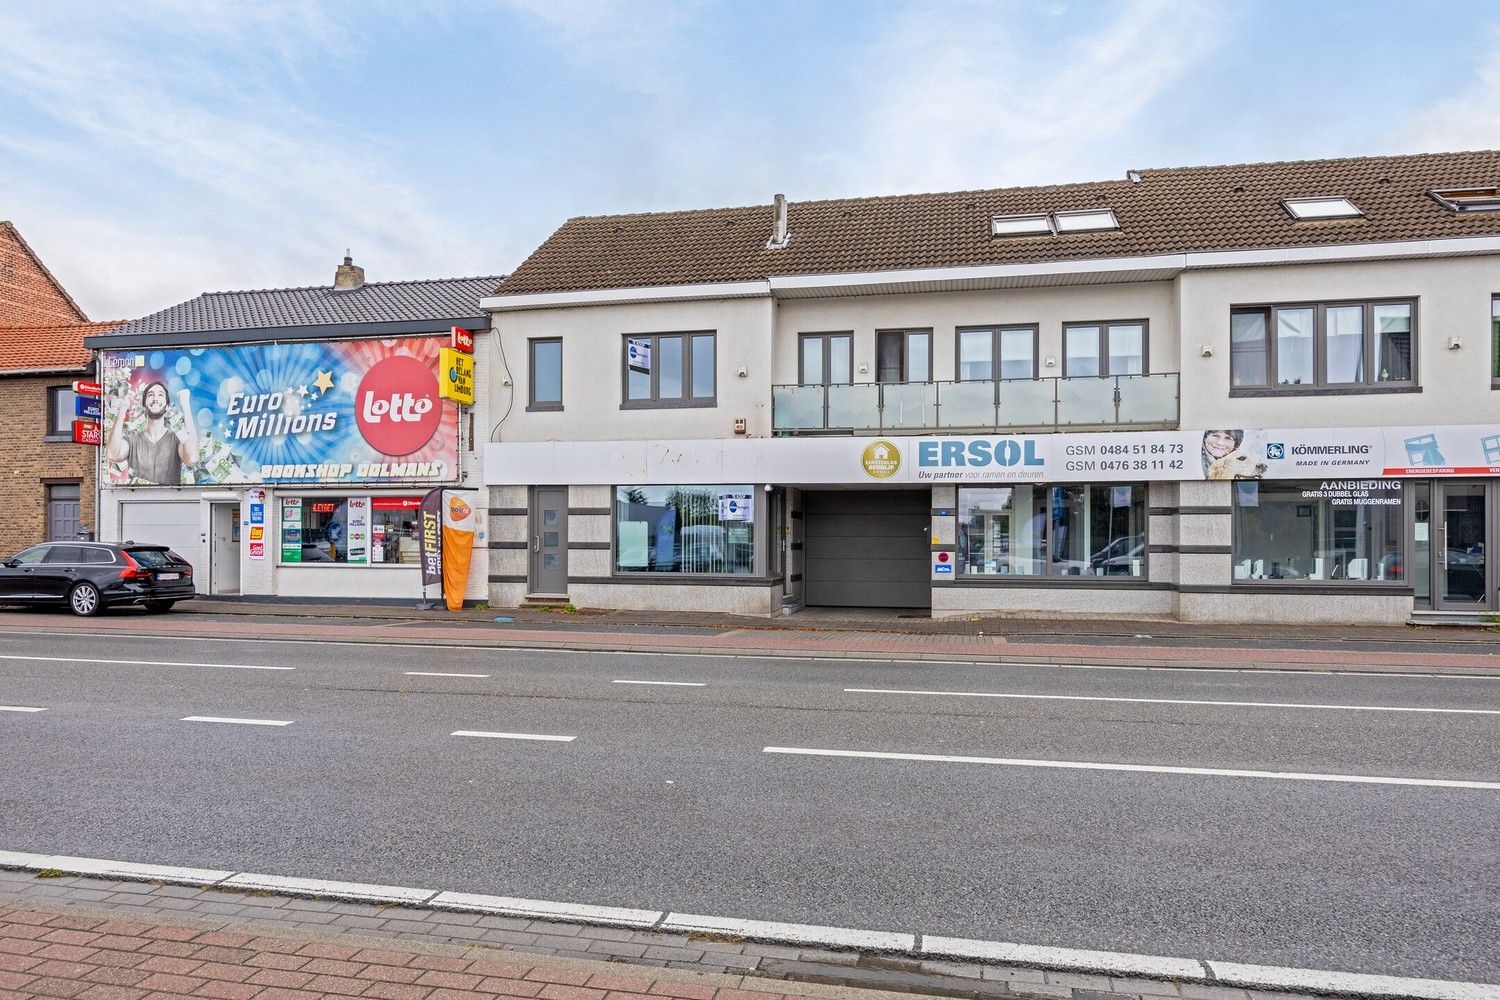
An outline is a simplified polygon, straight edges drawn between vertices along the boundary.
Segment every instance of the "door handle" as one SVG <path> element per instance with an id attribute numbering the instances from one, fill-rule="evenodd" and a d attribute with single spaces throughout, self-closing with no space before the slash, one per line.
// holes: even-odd
<path id="1" fill-rule="evenodd" d="M 533 535 L 532 546 L 532 552 L 539 552 L 540 548 L 539 535 Z"/>

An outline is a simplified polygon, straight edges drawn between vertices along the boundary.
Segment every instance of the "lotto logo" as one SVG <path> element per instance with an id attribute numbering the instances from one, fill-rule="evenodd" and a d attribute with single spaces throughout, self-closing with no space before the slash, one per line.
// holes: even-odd
<path id="1" fill-rule="evenodd" d="M 361 435 L 374 449 L 386 456 L 403 456 L 415 452 L 429 441 L 438 428 L 441 412 L 438 402 L 438 383 L 430 367 L 410 356 L 398 355 L 381 361 L 368 370 L 356 390 L 356 419 Z"/>
<path id="2" fill-rule="evenodd" d="M 1285 447 L 1283 443 L 1267 443 L 1266 448 L 1266 456 L 1268 460 L 1285 460 Z"/>

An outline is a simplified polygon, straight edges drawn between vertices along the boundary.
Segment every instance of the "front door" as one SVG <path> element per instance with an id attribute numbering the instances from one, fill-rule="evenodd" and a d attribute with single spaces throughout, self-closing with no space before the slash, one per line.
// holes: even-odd
<path id="1" fill-rule="evenodd" d="M 568 490 L 564 487 L 539 487 L 534 489 L 531 516 L 531 553 L 529 593 L 539 596 L 567 596 L 567 514 Z"/>
<path id="2" fill-rule="evenodd" d="M 209 553 L 210 565 L 210 593 L 233 595 L 240 593 L 240 511 L 238 503 L 213 503 L 211 509 L 211 525 Z"/>
<path id="3" fill-rule="evenodd" d="M 1451 611 L 1497 610 L 1495 568 L 1488 557 L 1496 536 L 1494 484 L 1482 481 L 1438 481 L 1433 484 L 1432 518 L 1436 528 L 1436 543 L 1433 550 L 1433 602 L 1435 609 Z"/>

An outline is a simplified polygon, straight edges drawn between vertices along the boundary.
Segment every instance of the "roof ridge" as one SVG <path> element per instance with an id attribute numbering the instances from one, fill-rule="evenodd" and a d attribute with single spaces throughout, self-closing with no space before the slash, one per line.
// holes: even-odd
<path id="1" fill-rule="evenodd" d="M 1222 170 L 1256 167 L 1302 166 L 1312 164 L 1341 164 L 1380 161 L 1392 161 L 1415 160 L 1474 155 L 1500 155 L 1500 149 L 1478 149 L 1391 154 L 1373 154 L 1353 156 L 1254 161 L 1225 164 L 1204 164 L 1170 167 L 1134 168 L 1137 173 L 1179 173 L 1195 171 Z"/>
<path id="2" fill-rule="evenodd" d="M 403 285 L 449 283 L 502 280 L 508 275 L 481 275 L 445 278 L 408 279 L 372 282 L 366 282 L 357 288 L 339 291 L 357 291 L 364 288 Z M 319 290 L 326 291 L 335 290 L 335 285 L 290 286 L 247 289 L 234 289 L 202 292 L 197 297 L 250 294 L 264 292 L 286 292 Z"/>

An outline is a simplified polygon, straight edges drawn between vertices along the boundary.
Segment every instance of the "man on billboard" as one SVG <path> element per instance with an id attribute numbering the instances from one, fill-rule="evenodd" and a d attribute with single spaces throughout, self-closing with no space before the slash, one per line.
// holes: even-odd
<path id="1" fill-rule="evenodd" d="M 171 406 L 167 386 L 162 380 L 148 382 L 141 390 L 139 404 L 146 418 L 140 430 L 127 434 L 126 427 L 137 415 L 135 399 L 130 399 L 123 414 L 112 425 L 104 456 L 109 461 L 125 464 L 130 477 L 137 482 L 158 485 L 181 485 L 184 465 L 191 466 L 198 462 L 198 443 L 190 403 L 190 392 L 185 389 L 178 393 L 178 403 L 182 413 L 182 431 L 172 431 L 167 426 L 166 418 Z"/>

